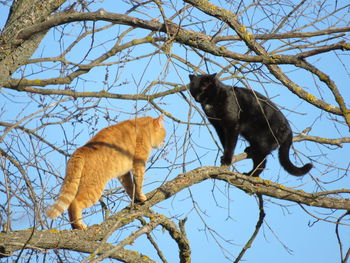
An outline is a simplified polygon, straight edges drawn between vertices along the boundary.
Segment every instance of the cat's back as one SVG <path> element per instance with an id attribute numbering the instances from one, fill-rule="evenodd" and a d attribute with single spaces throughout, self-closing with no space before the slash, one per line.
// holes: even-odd
<path id="1" fill-rule="evenodd" d="M 242 133 L 244 133 L 246 138 L 253 134 L 258 134 L 259 131 L 264 133 L 268 130 L 273 130 L 275 134 L 279 139 L 279 141 L 283 141 L 290 132 L 291 134 L 291 129 L 288 121 L 283 114 L 273 102 L 269 99 L 260 93 L 255 91 L 244 88 L 238 88 L 237 86 L 236 90 L 237 98 L 239 102 L 241 109 L 240 121 Z"/>
<path id="2" fill-rule="evenodd" d="M 122 153 L 130 158 L 132 158 L 136 145 L 136 141 L 137 133 L 136 127 L 140 128 L 141 127 L 145 126 L 147 117 L 139 118 L 126 120 L 110 126 L 106 127 L 101 130 L 84 145 L 76 150 L 74 154 L 76 156 L 80 156 L 84 155 L 84 157 L 93 156 L 97 155 L 100 157 L 104 156 L 105 158 L 113 156 L 118 153 Z"/>
<path id="3" fill-rule="evenodd" d="M 268 119 L 273 118 L 281 119 L 282 122 L 285 118 L 278 108 L 270 99 L 258 92 L 247 88 L 235 87 L 236 96 L 239 103 L 243 111 L 246 111 L 246 114 L 259 117 L 259 115 L 263 115 L 265 120 L 267 117 Z"/>
<path id="4" fill-rule="evenodd" d="M 115 177 L 117 175 L 123 174 L 130 170 L 132 166 L 132 162 L 135 155 L 137 134 L 148 125 L 149 117 L 143 117 L 123 121 L 105 128 L 101 130 L 83 146 L 77 149 L 72 156 L 73 159 L 81 158 L 85 160 L 84 171 L 90 171 L 86 173 L 91 181 L 94 177 L 99 178 L 99 174 L 103 171 L 104 177 L 109 178 Z M 87 177 L 83 180 L 87 180 Z"/>
<path id="5" fill-rule="evenodd" d="M 253 106 L 260 103 L 265 104 L 272 105 L 274 106 L 273 102 L 269 99 L 260 93 L 254 90 L 241 87 L 234 87 L 234 90 L 237 97 L 237 100 L 241 103 L 239 104 L 249 105 Z"/>
<path id="6" fill-rule="evenodd" d="M 137 132 L 145 128 L 151 120 L 151 117 L 141 117 L 139 118 L 129 119 L 107 127 L 99 131 L 88 143 L 96 141 L 110 141 L 121 142 L 126 141 L 130 142 L 136 139 Z"/>

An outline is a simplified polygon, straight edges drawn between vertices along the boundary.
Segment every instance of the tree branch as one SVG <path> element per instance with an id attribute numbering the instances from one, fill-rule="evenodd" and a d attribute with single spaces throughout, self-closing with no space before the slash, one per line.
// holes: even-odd
<path id="1" fill-rule="evenodd" d="M 225 9 L 212 4 L 206 0 L 186 0 L 184 1 L 191 4 L 203 12 L 219 19 L 235 30 L 239 37 L 243 40 L 250 50 L 253 50 L 257 55 L 263 59 L 261 62 L 264 63 L 269 70 L 271 74 L 275 76 L 284 85 L 295 94 L 304 100 L 317 107 L 335 114 L 344 116 L 344 117 L 350 128 L 350 110 L 345 108 L 340 98 L 336 97 L 336 101 L 340 104 L 341 109 L 337 107 L 335 111 L 333 110 L 335 106 L 329 104 L 317 98 L 300 87 L 285 75 L 277 64 L 292 64 L 297 66 L 303 61 L 296 56 L 276 55 L 271 55 L 255 40 L 253 35 L 246 29 L 246 27 L 239 22 L 237 16 L 233 13 Z M 344 44 L 346 49 L 350 49 L 348 44 Z M 335 91 L 333 85 L 330 90 Z M 225 53 L 226 49 L 221 53 Z M 329 84 L 330 82 L 325 83 Z"/>
<path id="2" fill-rule="evenodd" d="M 264 63 L 268 68 L 272 74 L 294 93 L 298 96 L 319 108 L 334 114 L 341 115 L 348 119 L 347 110 L 341 105 L 341 109 L 333 105 L 329 104 L 307 92 L 289 79 L 280 69 L 276 64 L 292 64 L 296 65 L 301 61 L 297 56 L 287 55 L 270 55 L 254 40 L 254 36 L 247 31 L 244 26 L 239 23 L 235 15 L 206 1 L 186 0 L 186 2 L 190 3 L 209 15 L 214 16 L 227 23 L 235 30 L 243 41 L 245 41 L 249 48 L 256 52 L 257 56 L 244 55 L 227 50 L 225 47 L 216 46 L 210 38 L 204 34 L 183 29 L 170 21 L 166 21 L 164 24 L 154 20 L 149 21 L 121 14 L 109 13 L 101 9 L 95 12 L 88 13 L 74 12 L 62 12 L 51 16 L 45 21 L 24 29 L 19 32 L 17 36 L 17 41 L 22 41 L 32 34 L 46 30 L 52 27 L 70 22 L 92 20 L 92 21 L 101 20 L 126 25 L 138 27 L 157 32 L 158 31 L 166 33 L 179 43 L 194 47 L 217 56 L 220 56 L 247 62 L 257 62 Z M 37 92 L 42 94 L 46 93 L 42 90 L 33 90 L 33 88 L 23 88 L 29 92 Z M 5 82 L 4 86 L 15 88 L 16 84 L 9 82 Z M 37 81 L 37 85 L 41 85 L 56 84 L 51 82 L 45 83 L 45 81 Z M 340 48 L 339 44 L 336 48 L 349 49 L 349 44 L 342 44 Z M 85 73 L 90 69 L 81 68 L 78 72 Z M 62 81 L 65 83 L 71 83 L 73 75 L 67 80 Z M 144 41 L 153 41 L 151 36 Z M 66 92 L 57 91 L 58 94 Z M 59 84 L 59 78 L 55 83 Z M 17 85 L 21 84 L 20 80 Z"/>
<path id="3" fill-rule="evenodd" d="M 312 206 L 334 209 L 350 210 L 350 200 L 348 199 L 321 197 L 318 194 L 308 193 L 301 190 L 297 190 L 259 178 L 251 177 L 232 172 L 225 168 L 208 166 L 199 168 L 178 176 L 157 189 L 147 194 L 148 200 L 142 204 L 136 204 L 133 208 L 127 207 L 109 217 L 99 225 L 90 226 L 86 231 L 78 231 L 64 230 L 62 231 L 50 230 L 35 231 L 32 237 L 26 244 L 26 248 L 57 249 L 69 249 L 75 251 L 91 253 L 100 245 L 93 242 L 101 240 L 112 228 L 117 229 L 128 224 L 137 218 L 146 214 L 149 208 L 172 196 L 193 184 L 197 184 L 209 179 L 215 179 L 224 181 L 240 189 L 249 194 L 255 194 L 266 195 L 271 197 Z M 15 251 L 21 249 L 24 244 L 22 240 L 27 240 L 32 230 L 21 230 L 7 233 L 0 233 L 0 255 L 5 256 L 9 256 Z M 107 244 L 105 246 L 112 246 Z"/>
<path id="4" fill-rule="evenodd" d="M 234 262 L 235 263 L 236 263 L 240 262 L 242 258 L 246 251 L 250 248 L 260 229 L 264 221 L 265 215 L 263 203 L 263 197 L 259 194 L 258 193 L 259 209 L 259 217 L 254 231 L 251 237 L 246 244 L 242 249 L 240 253 Z"/>
<path id="5" fill-rule="evenodd" d="M 101 244 L 92 238 L 84 238 L 84 231 L 78 231 L 68 230 L 64 231 L 48 230 L 40 230 L 42 231 L 35 230 L 32 236 L 30 237 L 32 233 L 32 229 L 15 231 L 4 233 L 0 233 L 0 258 L 5 257 L 11 257 L 15 251 L 21 250 L 25 243 L 24 240 L 28 240 L 25 247 L 27 249 L 66 249 L 79 252 L 89 253 L 93 253 L 96 249 L 100 249 L 100 251 L 106 251 L 114 248 L 110 243 Z M 137 252 L 124 249 L 121 249 L 109 256 L 112 258 L 126 262 L 131 262 L 154 263 L 152 260 Z"/>
<path id="6" fill-rule="evenodd" d="M 186 90 L 186 86 L 177 86 L 172 89 L 165 91 L 149 95 L 141 93 L 137 94 L 120 94 L 108 92 L 104 90 L 98 91 L 97 92 L 89 91 L 80 92 L 71 90 L 51 89 L 47 89 L 30 87 L 22 86 L 20 89 L 9 87 L 8 88 L 20 91 L 38 94 L 45 95 L 61 95 L 68 96 L 76 98 L 82 98 L 86 97 L 93 98 L 108 98 L 126 100 L 142 100 L 149 101 L 158 98 L 163 97 L 177 93 Z"/>
<path id="7" fill-rule="evenodd" d="M 350 27 L 342 27 L 338 28 L 331 28 L 323 30 L 314 31 L 306 32 L 297 32 L 279 33 L 265 34 L 254 34 L 254 39 L 264 40 L 279 39 L 301 38 L 307 38 L 319 36 L 328 35 L 335 33 L 349 32 L 350 31 Z M 213 41 L 216 43 L 223 41 L 240 41 L 242 40 L 239 36 L 235 35 L 231 35 L 233 36 L 219 36 L 214 38 Z"/>
<path id="8" fill-rule="evenodd" d="M 60 7 L 66 0 L 55 0 L 39 1 L 30 0 L 26 1 L 15 1 L 12 6 L 10 14 L 5 26 L 0 36 L 0 86 L 4 83 L 6 83 L 11 76 L 20 66 L 24 64 L 27 59 L 31 57 L 34 52 L 37 48 L 47 32 L 46 30 L 39 32 L 26 41 L 20 41 L 20 45 L 17 45 L 14 37 L 21 29 L 29 27 L 32 25 L 39 24 L 46 19 L 49 15 Z"/>
<path id="9" fill-rule="evenodd" d="M 319 137 L 320 136 L 314 136 L 303 133 L 300 134 L 292 138 L 294 142 L 305 141 L 311 141 L 322 144 L 336 145 L 337 146 L 342 147 L 344 143 L 350 143 L 350 137 L 344 137 L 335 139 Z"/>
<path id="10" fill-rule="evenodd" d="M 118 244 L 112 248 L 108 250 L 104 249 L 100 249 L 98 250 L 102 252 L 102 255 L 97 258 L 90 261 L 92 263 L 96 263 L 114 254 L 118 251 L 122 249 L 123 249 L 124 246 L 129 245 L 135 241 L 140 235 L 145 234 L 150 232 L 161 223 L 167 219 L 164 216 L 160 215 L 153 215 L 150 222 L 145 224 L 143 227 L 128 236 L 128 237 L 123 240 Z"/>

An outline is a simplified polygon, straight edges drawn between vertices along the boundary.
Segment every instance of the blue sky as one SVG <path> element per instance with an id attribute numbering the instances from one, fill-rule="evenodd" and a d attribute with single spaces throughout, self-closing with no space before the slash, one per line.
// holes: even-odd
<path id="1" fill-rule="evenodd" d="M 191 187 L 154 207 L 155 210 L 177 220 L 187 217 L 186 230 L 191 243 L 193 262 L 229 262 L 236 257 L 254 230 L 259 212 L 256 198 L 222 182 L 212 180 Z M 244 256 L 245 262 L 335 262 L 339 261 L 339 250 L 335 234 L 335 224 L 318 220 L 304 212 L 300 205 L 265 197 L 266 216 L 264 225 L 253 245 Z M 170 180 L 182 172 L 191 170 L 202 165 L 218 165 L 220 154 L 214 140 L 218 140 L 213 129 L 208 127 L 214 135 L 214 139 L 205 126 L 179 124 L 166 117 L 165 123 L 168 133 L 165 151 L 168 155 L 159 158 L 147 172 L 145 182 L 145 192 L 151 191 L 166 179 Z M 153 79 L 182 84 L 188 84 L 188 75 L 193 70 L 173 60 L 168 62 L 165 56 L 156 55 L 124 65 L 117 64 L 107 67 L 103 66 L 92 70 L 78 81 L 74 81 L 70 86 L 79 91 L 93 91 L 108 90 L 113 93 L 130 94 L 142 91 Z M 339 148 L 311 143 L 300 142 L 293 144 L 301 159 L 291 158 L 293 162 L 308 162 L 308 155 L 315 166 L 310 174 L 300 178 L 293 177 L 282 170 L 275 151 L 268 159 L 267 168 L 262 178 L 310 192 L 319 191 L 318 185 L 327 190 L 350 187 L 347 178 L 329 183 L 345 174 L 323 164 L 328 163 L 345 168 L 349 166 L 349 144 Z M 269 83 L 261 76 L 248 73 L 242 81 L 250 87 L 270 97 L 282 110 L 290 122 L 294 132 L 298 133 L 308 127 L 312 127 L 310 135 L 333 138 L 349 135 L 348 129 L 340 123 L 334 121 L 332 116 L 299 99 L 286 88 L 277 84 Z M 99 102 L 99 110 L 93 109 L 87 110 L 83 118 L 92 118 L 89 125 L 76 122 L 50 126 L 39 132 L 48 140 L 65 150 L 67 141 L 74 143 L 69 151 L 84 144 L 96 131 L 116 121 L 131 118 L 130 112 L 155 116 L 159 114 L 149 103 L 143 101 L 103 100 Z M 308 61 L 314 63 L 334 80 L 349 106 L 350 93 L 346 91 L 350 85 L 348 63 L 344 66 L 338 58 L 349 54 L 337 52 L 312 58 Z M 0 105 L 5 105 L 0 119 L 10 122 L 14 118 L 23 117 L 38 110 L 35 103 L 27 104 L 27 94 L 1 90 L 7 94 L 0 96 Z M 334 105 L 334 100 L 328 89 L 310 74 L 291 66 L 280 66 L 293 81 L 316 96 Z M 32 58 L 56 56 L 73 41 L 81 28 L 69 26 L 63 29 L 71 35 L 60 41 L 58 30 L 50 31 Z M 179 93 L 156 101 L 159 106 L 183 122 L 201 123 L 202 119 L 196 110 L 185 103 Z M 116 26 L 101 34 L 97 34 L 94 43 L 95 49 L 87 55 L 90 60 L 99 56 L 115 43 L 114 36 L 125 30 L 126 26 Z M 169 246 L 168 234 L 157 227 L 154 234 L 170 263 L 177 261 L 177 249 L 174 242 Z M 35 66 L 24 69 L 29 78 L 44 78 L 58 76 L 60 67 L 53 63 L 47 63 L 54 69 L 44 72 Z M 83 58 L 92 41 L 88 37 L 65 58 L 78 63 Z M 63 176 L 66 158 L 48 150 L 47 158 L 55 171 Z M 192 53 L 187 53 L 184 47 L 174 44 L 172 52 L 187 58 L 191 63 L 201 66 L 202 71 L 207 71 L 206 65 L 200 62 L 200 58 Z M 159 260 L 146 238 L 142 237 L 129 247 Z M 40 196 L 46 196 L 48 190 L 58 193 L 60 184 L 52 175 L 43 173 L 47 187 L 36 192 Z M 329 210 L 305 207 L 312 214 L 333 221 L 344 212 L 339 210 L 332 215 Z M 112 1 L 105 1 L 102 6 L 108 12 L 123 13 L 127 8 L 122 1 L 118 6 Z M 32 226 L 30 215 L 16 218 L 15 229 L 22 229 Z M 217 26 L 211 18 L 195 10 L 190 10 L 197 13 L 197 19 L 207 19 L 205 31 L 215 30 Z M 76 105 L 83 107 L 92 104 L 97 100 L 80 99 L 65 104 L 73 111 Z M 147 45 L 130 50 L 133 56 L 141 55 L 157 48 Z M 235 168 L 242 173 L 251 169 L 251 161 L 247 160 L 236 164 Z M 89 226 L 102 221 L 101 212 L 84 220 Z M 25 124 L 30 128 L 36 128 L 43 120 L 39 116 Z M 271 28 L 270 24 L 259 21 L 261 14 L 257 13 L 254 17 L 257 27 Z M 150 32 L 135 30 L 124 42 L 134 37 L 145 36 Z M 148 15 L 160 16 L 154 8 L 146 14 L 132 14 L 148 20 Z M 237 145 L 235 153 L 241 153 L 247 145 L 242 139 Z M 349 233 L 349 226 L 341 227 L 345 247 L 350 243 L 344 241 Z M 119 201 L 115 204 L 110 204 L 114 212 L 128 204 Z M 246 47 L 241 43 L 234 46 L 236 52 L 246 52 Z M 28 167 L 28 175 L 33 179 L 37 177 L 36 170 Z M 226 60 L 208 55 L 213 61 L 227 65 Z M 212 63 L 207 64 L 211 74 L 220 69 Z M 233 79 L 224 83 L 242 86 L 241 80 Z M 0 29 L 4 23 L 6 9 L 1 9 Z M 110 62 L 123 60 L 123 54 L 111 57 Z M 22 102 L 14 109 L 9 97 Z M 57 108 L 50 116 L 68 114 Z M 166 90 L 171 87 L 156 85 L 154 91 Z M 116 233 L 115 240 L 129 233 L 127 228 L 124 233 Z M 90 7 L 92 12 L 102 7 L 98 3 Z M 103 117 L 107 112 L 114 119 L 108 122 Z M 45 199 L 42 210 L 53 201 Z M 271 41 L 270 49 L 281 44 Z M 110 188 L 119 185 L 116 181 L 109 184 Z M 98 204 L 90 211 L 101 210 Z M 338 15 L 348 19 L 344 11 Z M 200 27 L 192 26 L 192 30 L 200 31 Z M 175 5 L 182 7 L 183 3 L 179 0 Z M 308 22 L 299 19 L 300 26 Z M 96 23 L 96 29 L 105 23 Z M 53 223 L 58 226 L 62 221 L 58 220 Z M 191 100 L 187 91 L 183 93 Z M 68 225 L 59 229 L 69 229 Z M 137 227 L 135 222 L 130 229 Z M 304 31 L 311 31 L 311 26 Z M 166 10 L 168 16 L 172 11 Z M 184 168 L 182 162 L 188 163 Z M 247 18 L 242 16 L 243 23 Z"/>

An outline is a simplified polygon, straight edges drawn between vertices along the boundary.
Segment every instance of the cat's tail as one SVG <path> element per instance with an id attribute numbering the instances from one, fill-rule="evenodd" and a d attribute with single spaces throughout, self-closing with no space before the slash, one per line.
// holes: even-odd
<path id="1" fill-rule="evenodd" d="M 284 143 L 280 145 L 279 152 L 279 160 L 283 168 L 289 173 L 295 176 L 300 176 L 304 175 L 310 171 L 312 169 L 313 165 L 310 163 L 308 163 L 301 167 L 297 167 L 290 161 L 289 156 L 289 151 L 292 144 L 292 134 L 290 134 L 290 135 Z"/>
<path id="2" fill-rule="evenodd" d="M 80 157 L 77 157 L 73 155 L 69 161 L 67 165 L 66 172 L 66 176 L 63 183 L 59 196 L 55 203 L 47 210 L 47 216 L 52 219 L 54 219 L 61 215 L 69 206 L 74 199 L 78 191 L 79 186 L 82 172 L 84 165 L 84 159 Z"/>

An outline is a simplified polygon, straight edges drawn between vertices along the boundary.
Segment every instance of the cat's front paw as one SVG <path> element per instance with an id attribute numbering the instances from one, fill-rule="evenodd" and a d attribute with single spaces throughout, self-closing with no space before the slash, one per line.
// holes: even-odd
<path id="1" fill-rule="evenodd" d="M 147 199 L 146 195 L 142 193 L 136 196 L 136 200 L 139 202 L 145 202 Z"/>
<path id="2" fill-rule="evenodd" d="M 77 222 L 73 222 L 72 224 L 72 228 L 74 229 L 83 230 L 87 228 L 87 225 L 80 220 Z"/>
<path id="3" fill-rule="evenodd" d="M 221 158 L 221 166 L 227 166 L 231 165 L 232 161 L 232 158 L 231 157 L 223 156 Z"/>
<path id="4" fill-rule="evenodd" d="M 251 155 L 252 151 L 251 147 L 249 146 L 245 148 L 244 152 L 249 156 Z"/>

